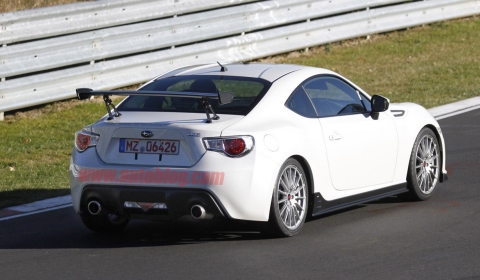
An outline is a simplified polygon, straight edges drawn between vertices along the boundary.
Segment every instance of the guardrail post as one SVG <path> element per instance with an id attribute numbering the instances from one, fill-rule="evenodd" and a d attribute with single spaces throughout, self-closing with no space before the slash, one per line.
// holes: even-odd
<path id="1" fill-rule="evenodd" d="M 4 121 L 4 112 L 0 112 L 0 121 Z"/>
<path id="2" fill-rule="evenodd" d="M 370 35 L 367 35 L 366 38 L 366 40 L 369 40 L 370 39 Z M 369 11 L 370 9 L 370 7 L 368 7 L 367 6 L 366 11 Z M 369 22 L 370 24 L 370 19 Z"/>
<path id="3" fill-rule="evenodd" d="M 309 51 L 309 47 L 306 47 L 305 50 L 305 52 L 308 52 Z M 306 22 L 309 23 L 311 19 L 307 19 Z M 307 33 L 307 36 L 309 36 L 309 33 Z M 310 8 L 310 5 L 309 6 Z"/>

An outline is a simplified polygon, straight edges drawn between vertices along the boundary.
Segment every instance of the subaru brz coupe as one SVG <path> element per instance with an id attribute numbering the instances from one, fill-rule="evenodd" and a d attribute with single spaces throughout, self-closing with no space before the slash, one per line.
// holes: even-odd
<path id="1" fill-rule="evenodd" d="M 404 193 L 414 200 L 426 200 L 432 195 L 438 183 L 447 180 L 444 139 L 439 124 L 423 107 L 412 103 L 391 104 L 388 99 L 379 95 L 370 95 L 341 75 L 325 69 L 294 65 L 243 63 L 223 64 L 219 63 L 183 67 L 158 76 L 135 91 L 76 89 L 79 100 L 102 95 L 108 113 L 99 120 L 77 132 L 70 165 L 70 184 L 74 208 L 87 228 L 99 232 L 116 232 L 122 230 L 130 219 L 189 221 L 228 219 L 263 222 L 267 231 L 277 236 L 293 236 L 300 231 L 307 217 L 316 216 L 354 205 Z M 127 96 L 116 107 L 111 100 L 112 95 Z"/>

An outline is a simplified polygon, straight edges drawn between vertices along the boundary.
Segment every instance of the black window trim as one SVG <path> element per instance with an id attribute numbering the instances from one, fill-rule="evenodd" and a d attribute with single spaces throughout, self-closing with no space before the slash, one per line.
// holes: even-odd
<path id="1" fill-rule="evenodd" d="M 287 100 L 284 104 L 285 107 L 300 116 L 311 119 L 316 118 L 318 118 L 318 113 L 311 99 L 306 92 L 304 87 L 303 86 L 303 81 L 302 84 L 301 84 L 294 89 L 290 95 Z M 303 115 L 298 112 L 293 110 L 293 109 L 288 106 L 289 101 L 292 99 L 295 93 L 300 87 L 309 101 L 314 111 L 316 116 L 311 116 L 313 117 Z"/>
<path id="2" fill-rule="evenodd" d="M 367 98 L 367 96 L 365 96 L 365 92 L 359 88 L 353 85 L 342 77 L 338 75 L 330 74 L 320 74 L 318 75 L 312 76 L 308 78 L 301 82 L 299 86 L 303 86 L 306 82 L 312 79 L 326 77 L 331 77 L 336 78 L 340 80 L 345 83 L 360 94 L 362 98 L 360 101 L 361 101 L 364 108 L 365 108 L 365 112 L 354 112 L 346 114 L 339 115 L 323 116 L 318 116 L 318 113 L 311 99 L 307 93 L 307 96 L 311 103 L 317 114 L 317 118 L 325 118 L 338 117 L 354 115 L 361 114 L 371 114 L 371 109 L 369 112 L 362 101 L 364 97 L 368 102 L 371 102 L 370 98 Z M 292 93 L 285 104 L 286 105 L 288 101 L 298 87 L 292 92 Z M 305 92 L 306 92 L 304 88 L 303 88 Z"/>

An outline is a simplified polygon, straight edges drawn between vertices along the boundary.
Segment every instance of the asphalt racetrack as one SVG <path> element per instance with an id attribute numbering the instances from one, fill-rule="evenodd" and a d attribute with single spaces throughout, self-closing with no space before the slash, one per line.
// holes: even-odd
<path id="1" fill-rule="evenodd" d="M 447 153 L 447 164 L 450 180 L 440 185 L 431 199 L 424 202 L 407 202 L 395 197 L 359 206 L 318 218 L 306 223 L 301 233 L 294 238 L 266 239 L 256 233 L 250 225 L 225 225 L 225 229 L 207 232 L 197 226 L 133 221 L 121 235 L 106 235 L 96 234 L 86 229 L 71 207 L 67 208 L 0 221 L 0 279 L 276 279 L 480 279 L 480 110 L 475 110 L 439 121 L 446 139 Z"/>

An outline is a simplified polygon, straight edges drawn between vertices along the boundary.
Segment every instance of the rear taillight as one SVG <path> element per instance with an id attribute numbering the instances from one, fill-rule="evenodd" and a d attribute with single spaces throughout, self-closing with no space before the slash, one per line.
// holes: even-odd
<path id="1" fill-rule="evenodd" d="M 226 139 L 224 140 L 224 144 L 225 152 L 230 155 L 234 155 L 234 156 L 242 154 L 245 150 L 246 147 L 245 142 L 244 140 L 240 138 L 241 139 L 236 138 L 238 139 Z"/>
<path id="2" fill-rule="evenodd" d="M 99 135 L 83 131 L 79 131 L 75 133 L 75 146 L 79 152 L 83 152 L 84 151 L 89 147 L 96 146 L 99 138 Z"/>
<path id="3" fill-rule="evenodd" d="M 235 136 L 233 137 L 206 138 L 203 138 L 204 145 L 207 150 L 219 152 L 224 154 L 230 157 L 240 157 L 245 155 L 249 153 L 253 149 L 254 145 L 254 138 L 251 136 Z"/>

